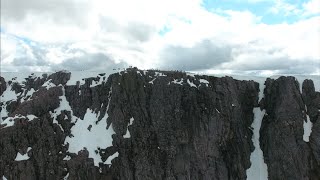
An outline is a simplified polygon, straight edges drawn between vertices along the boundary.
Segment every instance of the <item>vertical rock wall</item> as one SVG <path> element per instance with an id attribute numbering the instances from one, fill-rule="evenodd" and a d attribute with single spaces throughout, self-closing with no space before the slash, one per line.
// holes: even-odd
<path id="1" fill-rule="evenodd" d="M 254 148 L 252 141 L 253 108 L 258 107 L 259 84 L 253 81 L 241 81 L 228 77 L 195 76 L 173 71 L 143 71 L 133 68 L 111 75 L 99 74 L 95 77 L 88 77 L 74 84 L 68 83 L 72 74 L 65 72 L 60 72 L 37 77 L 33 76 L 26 77 L 25 82 L 18 82 L 14 79 L 7 79 L 0 77 L 1 112 L 0 139 L 0 178 L 15 179 L 112 179 L 138 180 L 159 179 L 175 180 L 193 179 L 206 180 L 217 179 L 242 180 L 247 179 L 246 170 L 251 166 L 250 156 Z M 303 84 L 303 93 L 299 93 L 299 86 L 293 77 L 281 77 L 277 80 L 267 79 L 264 93 L 265 97 L 259 104 L 266 111 L 260 131 L 260 143 L 268 169 L 269 179 L 319 179 L 320 147 L 319 109 L 320 97 L 311 80 L 306 80 Z M 303 141 L 303 125 L 308 114 L 313 124 L 309 142 Z M 102 142 L 100 147 L 82 147 L 83 141 L 91 141 Z M 94 132 L 100 125 L 107 133 L 98 134 Z M 74 148 L 78 140 L 79 149 L 71 151 L 70 146 Z M 79 133 L 84 139 L 79 139 Z M 73 138 L 77 140 L 68 141 Z"/>

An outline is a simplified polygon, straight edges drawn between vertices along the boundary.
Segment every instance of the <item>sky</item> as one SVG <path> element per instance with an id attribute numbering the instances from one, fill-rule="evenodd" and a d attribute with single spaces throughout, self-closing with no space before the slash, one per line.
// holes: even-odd
<path id="1" fill-rule="evenodd" d="M 182 70 L 203 73 L 229 73 L 267 76 L 277 74 L 297 74 L 320 75 L 320 0 L 157 0 L 27 0 L 1 0 L 1 72 L 32 71 L 38 71 L 42 72 L 63 70 L 78 71 L 104 71 L 112 69 L 133 66 L 144 69 Z"/>

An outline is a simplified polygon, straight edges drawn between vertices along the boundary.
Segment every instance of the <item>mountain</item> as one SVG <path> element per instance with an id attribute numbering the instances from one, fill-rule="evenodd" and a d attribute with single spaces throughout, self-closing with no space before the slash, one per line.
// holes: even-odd
<path id="1" fill-rule="evenodd" d="M 273 78 L 262 78 L 218 77 L 173 71 L 140 70 L 133 67 L 113 74 L 89 72 L 68 72 L 64 71 L 43 74 L 39 73 L 28 74 L 24 73 L 2 73 L 0 79 L 1 110 L 0 127 L 0 178 L 5 179 L 33 180 L 54 179 L 86 179 L 161 180 L 205 180 L 209 179 L 234 180 L 280 179 L 301 180 L 320 180 L 320 77 L 314 76 L 309 78 L 284 76 Z"/>

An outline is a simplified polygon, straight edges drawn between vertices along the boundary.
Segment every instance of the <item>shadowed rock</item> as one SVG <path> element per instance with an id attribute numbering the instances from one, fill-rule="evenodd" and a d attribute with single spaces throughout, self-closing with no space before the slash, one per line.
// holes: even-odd
<path id="1" fill-rule="evenodd" d="M 312 80 L 304 80 L 302 88 L 302 92 L 303 98 L 307 108 L 307 113 L 309 116 L 311 121 L 313 122 L 312 131 L 310 138 L 310 144 L 314 158 L 315 159 L 312 163 L 313 167 L 313 173 L 314 179 L 316 179 L 320 177 L 320 92 L 316 92 L 315 89 L 314 85 Z"/>
<path id="2" fill-rule="evenodd" d="M 303 141 L 303 137 L 304 131 L 303 126 L 303 122 L 306 121 L 305 105 L 299 90 L 299 85 L 294 77 L 281 77 L 276 80 L 271 79 L 267 79 L 265 83 L 266 87 L 264 91 L 265 96 L 261 106 L 265 108 L 266 113 L 263 119 L 260 131 L 260 143 L 264 156 L 265 161 L 268 166 L 268 175 L 270 180 L 274 179 L 309 180 L 312 174 L 310 170 L 312 169 L 312 165 L 310 161 L 312 157 L 311 149 L 307 143 Z"/>
<path id="3" fill-rule="evenodd" d="M 0 76 L 0 97 L 6 89 L 7 87 L 6 86 L 6 82 L 4 78 Z"/>
<path id="4" fill-rule="evenodd" d="M 217 179 L 246 180 L 246 170 L 251 166 L 250 157 L 253 148 L 251 125 L 253 121 L 253 108 L 258 106 L 259 84 L 253 81 L 239 81 L 230 77 L 192 76 L 176 71 L 140 71 L 134 67 L 122 72 L 113 74 L 107 78 L 104 73 L 84 79 L 83 84 L 67 85 L 71 73 L 60 72 L 40 77 L 29 76 L 23 84 L 13 82 L 10 86 L 18 95 L 17 101 L 3 102 L 10 117 L 21 116 L 15 118 L 12 126 L 0 126 L 0 177 L 4 176 L 8 179 L 75 179 L 115 179 L 131 180 L 135 179 L 148 180 L 174 180 L 194 179 L 205 180 Z M 294 78 L 282 77 L 276 80 L 266 80 L 265 98 L 261 103 L 268 115 L 263 118 L 260 140 L 266 163 L 268 163 L 269 179 L 319 179 L 319 132 L 317 116 L 315 112 L 318 102 L 317 95 L 311 82 L 305 82 L 303 89 L 303 100 L 299 90 L 298 85 Z M 92 110 L 97 116 L 93 122 L 104 121 L 103 117 L 108 113 L 107 126 L 114 129 L 112 146 L 105 148 L 97 148 L 96 153 L 104 162 L 116 153 L 120 154 L 111 161 L 112 165 L 101 163 L 97 167 L 88 150 L 84 147 L 76 153 L 71 153 L 66 138 L 74 135 L 72 128 L 77 122 L 84 118 L 88 109 Z M 314 124 L 309 144 L 303 141 L 303 121 L 306 120 L 305 105 L 309 108 L 307 112 Z M 62 109 L 56 112 L 64 95 L 72 111 Z M 20 161 L 15 161 L 17 153 L 27 153 L 28 159 Z M 83 129 L 92 133 L 94 124 Z M 54 87 L 42 87 L 49 81 L 54 84 Z M 35 91 L 29 98 L 24 97 L 31 89 Z M 27 117 L 31 114 L 37 116 L 32 120 Z M 57 115 L 54 121 L 52 113 Z"/>

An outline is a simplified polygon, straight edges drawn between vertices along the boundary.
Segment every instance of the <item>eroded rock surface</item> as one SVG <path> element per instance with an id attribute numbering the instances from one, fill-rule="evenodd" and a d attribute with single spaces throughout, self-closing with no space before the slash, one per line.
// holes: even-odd
<path id="1" fill-rule="evenodd" d="M 186 73 L 170 71 L 141 71 L 135 68 L 131 68 L 125 71 L 113 74 L 109 76 L 103 73 L 96 76 L 86 78 L 74 84 L 67 83 L 73 74 L 66 72 L 42 75 L 38 77 L 31 75 L 22 83 L 15 80 L 1 78 L 1 90 L 12 97 L 1 100 L 0 151 L 0 176 L 9 179 L 120 179 L 128 180 L 139 179 L 143 180 L 154 179 L 180 180 L 187 179 L 227 179 L 231 180 L 246 179 L 246 170 L 251 166 L 250 156 L 254 148 L 252 141 L 253 108 L 258 106 L 259 84 L 253 81 L 241 81 L 228 77 L 219 78 L 208 76 L 187 75 Z M 294 78 L 281 78 L 277 80 L 267 80 L 263 106 L 269 115 L 264 118 L 261 133 L 261 145 L 268 165 L 269 179 L 288 177 L 294 179 L 315 179 L 320 177 L 317 171 L 319 165 L 319 134 L 315 118 L 320 116 L 312 115 L 313 109 L 317 102 L 314 97 L 315 92 L 310 82 L 305 85 L 303 99 Z M 314 124 L 309 144 L 303 141 L 303 122 L 306 118 L 305 103 L 308 108 L 308 113 Z M 111 144 L 107 147 L 102 149 L 104 143 L 94 148 L 82 147 L 83 141 L 102 141 Z M 101 125 L 110 136 L 92 135 Z M 74 150 L 75 144 L 69 143 L 77 143 L 80 149 Z M 292 158 L 302 156 L 297 160 Z M 76 141 L 69 140 L 76 137 Z"/>
<path id="2" fill-rule="evenodd" d="M 122 179 L 246 179 L 245 170 L 250 167 L 250 155 L 254 148 L 251 141 L 252 132 L 249 128 L 253 119 L 252 109 L 257 104 L 258 84 L 252 81 L 237 81 L 229 77 L 224 78 L 204 77 L 192 77 L 179 73 L 168 73 L 164 76 L 155 77 L 150 73 L 145 76 L 130 72 L 121 76 L 111 74 L 112 88 L 112 96 L 109 106 L 109 115 L 108 124 L 112 123 L 115 132 L 114 141 L 114 146 L 119 149 L 120 154 L 127 154 L 116 159 L 113 165 L 127 170 L 116 175 Z M 131 138 L 123 140 L 122 136 L 126 134 L 127 126 L 131 117 L 135 118 L 133 124 L 129 127 Z M 172 83 L 176 79 L 183 79 L 183 85 Z M 199 78 L 204 78 L 209 82 L 208 86 L 204 83 L 200 83 Z M 195 86 L 190 86 L 187 82 L 193 82 Z"/>
<path id="3" fill-rule="evenodd" d="M 298 83 L 294 77 L 281 77 L 275 80 L 273 79 L 267 79 L 265 83 L 266 87 L 264 91 L 265 96 L 261 103 L 263 108 L 267 111 L 263 119 L 260 131 L 260 144 L 264 154 L 264 159 L 268 166 L 268 171 L 269 179 L 293 179 L 300 180 L 319 179 L 320 175 L 314 175 L 316 168 L 313 163 L 314 157 L 309 143 L 303 140 L 304 130 L 303 125 L 307 120 L 304 101 L 300 92 Z M 307 100 L 309 96 L 313 96 L 314 90 L 306 90 L 306 84 L 304 90 L 305 97 L 304 99 Z M 319 134 L 317 135 L 316 139 L 319 139 Z"/>
<path id="4" fill-rule="evenodd" d="M 315 92 L 315 87 L 312 80 L 305 80 L 303 83 L 302 89 L 303 91 L 302 92 L 303 98 L 307 108 L 307 113 L 309 116 L 312 123 L 313 121 L 312 132 L 310 136 L 310 146 L 312 150 L 312 154 L 313 154 L 315 160 L 313 161 L 312 162 L 312 167 L 313 171 L 312 171 L 314 178 L 315 179 L 320 177 L 320 92 Z"/>
<path id="5" fill-rule="evenodd" d="M 0 97 L 6 89 L 6 83 L 4 78 L 2 77 L 0 77 Z"/>

